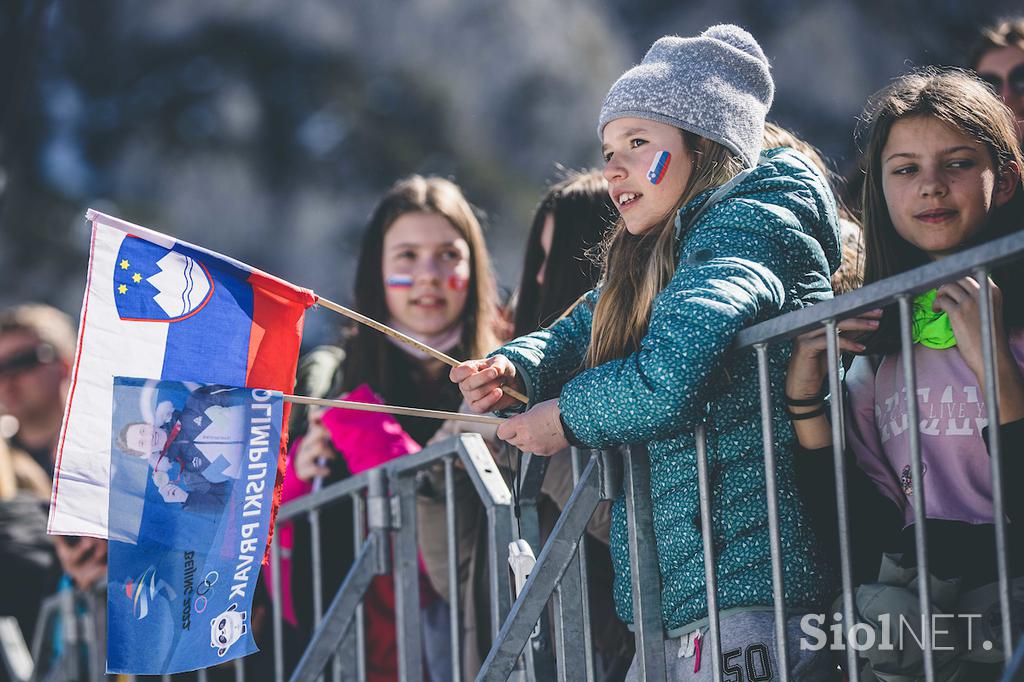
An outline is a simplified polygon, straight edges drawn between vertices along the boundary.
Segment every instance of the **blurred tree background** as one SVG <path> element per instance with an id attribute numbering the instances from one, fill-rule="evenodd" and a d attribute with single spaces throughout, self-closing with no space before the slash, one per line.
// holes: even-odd
<path id="1" fill-rule="evenodd" d="M 502 285 L 514 287 L 531 212 L 557 166 L 584 167 L 600 162 L 595 122 L 603 96 L 616 76 L 641 58 L 652 41 L 666 33 L 694 35 L 713 23 L 735 22 L 751 30 L 772 60 L 778 90 L 771 117 L 822 149 L 846 176 L 857 172 L 853 128 L 866 96 L 911 65 L 961 63 L 978 27 L 1021 7 L 1019 1 L 905 0 L 721 0 L 696 3 L 664 0 L 156 0 L 141 3 L 119 0 L 5 0 L 0 15 L 0 306 L 28 299 L 46 301 L 77 314 L 84 286 L 88 239 L 83 210 L 90 206 L 230 255 L 346 303 L 361 229 L 376 199 L 395 179 L 415 171 L 454 178 L 487 216 L 488 238 Z M 339 323 L 329 312 L 308 315 L 306 344 L 331 340 Z"/>

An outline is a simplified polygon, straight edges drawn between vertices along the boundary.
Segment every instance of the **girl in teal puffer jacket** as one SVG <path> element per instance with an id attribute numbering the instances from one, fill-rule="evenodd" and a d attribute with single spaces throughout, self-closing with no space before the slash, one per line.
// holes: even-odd
<path id="1" fill-rule="evenodd" d="M 512 341 L 487 359 L 466 362 L 450 372 L 474 411 L 512 408 L 500 387 L 516 383 L 529 395 L 529 410 L 504 422 L 497 435 L 524 450 L 545 456 L 573 443 L 595 448 L 638 442 L 649 443 L 655 533 L 663 587 L 662 606 L 671 679 L 710 679 L 711 666 L 682 656 L 698 647 L 708 621 L 693 428 L 708 422 L 712 504 L 724 671 L 745 666 L 748 679 L 773 679 L 778 670 L 773 630 L 771 573 L 757 371 L 753 352 L 728 352 L 735 336 L 744 327 L 832 296 L 829 278 L 840 257 L 835 201 L 824 179 L 807 158 L 785 147 L 760 154 L 764 120 L 774 93 L 766 57 L 752 36 L 736 26 L 714 26 L 695 38 L 665 37 L 656 42 L 640 64 L 624 74 L 610 89 L 599 118 L 607 180 L 622 217 L 607 244 L 602 284 L 554 326 Z M 794 616 L 789 620 L 791 679 L 828 679 L 828 653 L 799 650 L 799 615 L 820 609 L 832 587 L 797 496 L 792 464 L 785 454 L 794 437 L 781 407 L 788 346 L 777 346 L 770 353 L 779 500 L 786 606 Z M 611 545 L 616 574 L 614 594 L 620 618 L 632 622 L 632 601 L 623 499 L 613 505 Z"/>

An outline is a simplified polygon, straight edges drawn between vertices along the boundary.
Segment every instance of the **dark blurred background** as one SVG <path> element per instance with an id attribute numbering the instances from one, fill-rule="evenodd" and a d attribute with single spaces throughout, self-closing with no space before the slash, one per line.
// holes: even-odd
<path id="1" fill-rule="evenodd" d="M 758 37 L 772 62 L 778 90 L 771 117 L 831 155 L 843 175 L 856 175 L 855 120 L 867 96 L 910 65 L 961 64 L 978 27 L 1021 8 L 1020 1 L 910 0 L 777 0 L 694 2 L 663 0 L 275 0 L 3 1 L 0 16 L 0 306 L 28 299 L 47 301 L 77 315 L 85 282 L 88 242 L 84 211 L 90 206 L 238 258 L 343 303 L 347 301 L 360 232 L 376 198 L 397 178 L 416 171 L 453 177 L 487 216 L 488 238 L 503 287 L 514 287 L 530 216 L 557 163 L 576 168 L 599 163 L 596 114 L 609 85 L 662 34 L 694 35 L 713 23 L 737 22 Z M 340 322 L 325 311 L 307 315 L 306 345 L 332 339 Z"/>

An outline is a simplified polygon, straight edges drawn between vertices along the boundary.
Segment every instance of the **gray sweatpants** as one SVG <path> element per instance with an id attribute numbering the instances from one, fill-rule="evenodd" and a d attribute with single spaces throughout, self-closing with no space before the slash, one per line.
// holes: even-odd
<path id="1" fill-rule="evenodd" d="M 757 611 L 724 615 L 721 620 L 722 657 L 721 661 L 722 679 L 731 682 L 764 682 L 780 680 L 773 612 Z M 820 651 L 800 651 L 800 639 L 805 636 L 800 627 L 800 614 L 788 618 L 786 625 L 789 678 L 792 682 L 819 682 L 837 679 L 837 673 L 827 646 Z M 665 640 L 665 659 L 667 678 L 670 682 L 708 682 L 712 680 L 711 642 L 706 628 L 703 628 L 699 666 L 696 651 L 687 656 L 686 636 Z M 639 682 L 638 664 L 635 659 L 626 676 L 626 682 Z"/>

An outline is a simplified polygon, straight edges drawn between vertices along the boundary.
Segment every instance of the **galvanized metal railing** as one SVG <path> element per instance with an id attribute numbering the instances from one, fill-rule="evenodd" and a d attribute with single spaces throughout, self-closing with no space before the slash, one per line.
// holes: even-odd
<path id="1" fill-rule="evenodd" d="M 454 490 L 454 464 L 460 461 L 485 509 L 488 531 L 488 595 L 492 634 L 496 634 L 509 609 L 511 599 L 506 557 L 512 534 L 511 494 L 480 435 L 465 433 L 327 487 L 282 506 L 277 518 L 280 524 L 308 515 L 315 528 L 322 508 L 349 499 L 354 504 L 356 557 L 341 587 L 324 613 L 315 601 L 317 628 L 290 679 L 295 682 L 319 679 L 331 658 L 336 657 L 331 678 L 366 680 L 366 667 L 360 603 L 374 576 L 392 572 L 395 583 L 399 674 L 402 680 L 419 682 L 423 676 L 419 589 L 416 490 L 416 473 L 443 461 L 446 482 L 445 517 L 448 541 L 448 578 L 454 679 L 460 679 L 459 661 L 461 654 L 459 620 L 458 558 Z M 281 599 L 275 598 L 273 607 L 275 680 L 285 680 Z M 281 595 L 279 541 L 272 542 L 271 555 L 274 595 Z M 313 562 L 312 584 L 315 595 L 321 592 L 322 584 L 318 561 Z M 320 554 L 320 533 L 313 533 L 311 549 L 315 558 Z M 341 651 L 347 661 L 356 661 L 355 670 L 341 665 L 336 656 Z"/>
<path id="2" fill-rule="evenodd" d="M 855 623 L 845 456 L 843 397 L 837 338 L 839 321 L 894 302 L 899 305 L 902 361 L 908 396 L 917 395 L 911 329 L 913 296 L 941 284 L 972 274 L 981 284 L 982 330 L 988 424 L 999 424 L 989 275 L 994 267 L 1024 256 L 1024 231 L 967 250 L 822 303 L 751 326 L 738 334 L 732 352 L 755 351 L 758 364 L 772 577 L 773 606 L 781 680 L 789 680 L 784 592 L 776 476 L 776 441 L 772 429 L 768 347 L 823 325 L 827 332 L 828 366 L 842 585 L 844 641 L 849 641 L 849 630 Z M 568 568 L 596 501 L 615 497 L 617 489 L 606 477 L 617 465 L 611 453 L 600 453 L 591 459 L 525 587 L 514 604 L 478 679 L 507 680 L 546 602 L 569 573 Z M 665 680 L 663 631 L 660 614 L 660 579 L 653 535 L 646 451 L 640 445 L 625 449 L 625 499 L 628 516 L 637 651 L 635 663 L 640 680 Z M 695 429 L 699 491 L 713 680 L 722 681 L 720 624 L 718 611 L 707 457 L 707 435 L 702 424 Z M 994 428 L 989 432 L 1002 640 L 1007 665 L 1013 653 L 1010 598 L 999 430 Z M 932 616 L 929 580 L 920 580 L 918 597 L 922 616 L 924 651 L 924 680 L 931 682 L 935 677 L 930 627 Z M 924 534 L 924 489 L 913 496 L 918 572 L 928 575 L 927 549 Z M 909 429 L 913 480 L 921 480 L 920 438 L 916 428 Z M 592 679 L 582 668 L 558 666 L 559 679 Z M 859 681 L 855 649 L 846 648 L 848 680 Z M 908 400 L 908 424 L 919 424 L 916 401 Z M 1017 667 L 1024 667 L 1024 641 L 1016 664 L 1005 672 L 1009 680 Z M 1003 305 L 1021 305 L 1020 301 L 1007 301 Z M 561 649 L 555 654 L 570 655 Z"/>
<path id="3" fill-rule="evenodd" d="M 654 538 L 647 449 L 637 444 L 614 451 L 572 452 L 575 486 L 524 587 L 512 605 L 507 547 L 513 536 L 512 496 L 481 438 L 469 433 L 353 477 L 283 506 L 277 520 L 282 523 L 307 515 L 315 531 L 322 508 L 348 500 L 353 504 L 357 556 L 344 582 L 326 610 L 318 598 L 313 605 L 319 624 L 291 679 L 305 681 L 321 678 L 333 657 L 332 680 L 366 678 L 360 601 L 373 577 L 391 571 L 395 577 L 400 677 L 415 682 L 422 679 L 415 492 L 415 473 L 443 461 L 446 481 L 445 511 L 454 681 L 460 679 L 460 617 L 453 466 L 460 460 L 487 512 L 489 595 L 493 642 L 477 680 L 594 680 L 583 536 L 597 504 L 623 494 L 627 515 L 638 677 L 642 680 L 665 680 L 664 633 L 661 617 L 661 582 Z M 826 330 L 844 626 L 846 642 L 855 620 L 849 521 L 851 513 L 847 490 L 842 381 L 837 340 L 839 321 L 892 303 L 898 304 L 902 344 L 900 350 L 908 397 L 916 395 L 916 379 L 910 335 L 913 295 L 970 274 L 981 284 L 983 353 L 988 424 L 999 424 L 989 273 L 998 265 L 1024 257 L 1024 231 L 970 249 L 822 303 L 754 325 L 738 334 L 732 352 L 754 351 L 758 367 L 774 614 L 781 681 L 789 678 L 786 633 L 786 611 L 775 472 L 778 455 L 773 429 L 768 348 L 822 325 Z M 1008 681 L 1024 666 L 1024 641 L 1014 655 L 1000 433 L 994 427 L 989 433 L 1001 631 Z M 713 679 L 722 680 L 721 646 L 707 454 L 707 435 L 700 425 L 695 429 L 697 469 Z M 526 454 L 516 482 L 521 491 L 519 533 L 537 548 L 540 540 L 535 505 L 547 462 Z M 932 611 L 928 580 L 920 580 L 918 598 L 923 621 L 924 679 L 931 682 L 935 675 L 930 628 Z M 919 486 L 913 501 L 919 573 L 928 572 L 923 486 Z M 284 681 L 281 604 L 274 599 L 275 680 Z M 910 428 L 909 445 L 913 480 L 921 481 L 921 442 L 916 428 Z M 322 583 L 318 562 L 320 533 L 313 532 L 313 591 L 319 596 Z M 280 595 L 280 547 L 272 544 L 274 595 Z M 855 650 L 846 646 L 848 680 L 859 681 Z M 908 424 L 918 424 L 917 403 L 908 399 Z M 551 624 L 541 617 L 550 599 L 554 606 Z M 236 680 L 245 679 L 242 664 L 235 664 Z M 337 664 L 338 652 L 356 667 Z M 538 621 L 542 624 L 539 637 L 532 637 Z"/>
<path id="4" fill-rule="evenodd" d="M 830 390 L 842 578 L 843 621 L 847 634 L 854 623 L 848 502 L 846 492 L 843 395 L 837 349 L 838 321 L 884 306 L 898 303 L 901 338 L 901 358 L 907 396 L 917 396 L 912 335 L 912 304 L 914 296 L 944 283 L 970 275 L 980 283 L 981 326 L 988 424 L 999 425 L 999 415 L 996 388 L 995 341 L 993 332 L 989 275 L 994 267 L 1024 257 L 1024 232 L 1019 232 L 867 286 L 829 301 L 760 323 L 739 333 L 733 350 L 756 349 L 762 380 L 762 414 L 765 421 L 769 419 L 770 405 L 767 388 L 767 345 L 785 341 L 818 326 L 825 326 L 828 345 L 828 381 Z M 1011 611 L 999 428 L 990 428 L 989 435 L 994 517 L 1002 635 L 1006 664 L 1012 655 Z M 922 638 L 924 645 L 924 678 L 929 682 L 935 679 L 931 629 L 932 613 L 929 580 L 920 580 L 918 597 L 922 618 Z M 928 556 L 925 538 L 925 503 L 923 486 L 916 486 L 913 501 L 915 540 L 919 574 L 928 575 Z M 909 449 L 913 481 L 922 481 L 921 449 L 917 400 L 908 398 Z M 859 680 L 855 650 L 847 646 L 847 669 L 851 682 Z M 773 584 L 781 584 L 781 568 L 775 561 L 777 532 L 773 531 Z M 769 491 L 769 519 L 777 524 L 778 507 L 774 493 Z M 774 443 L 765 435 L 765 455 L 769 473 L 774 455 Z M 776 591 L 775 604 L 776 623 L 784 623 L 784 605 Z M 1020 301 L 1006 301 L 1003 305 L 1020 305 Z"/>

